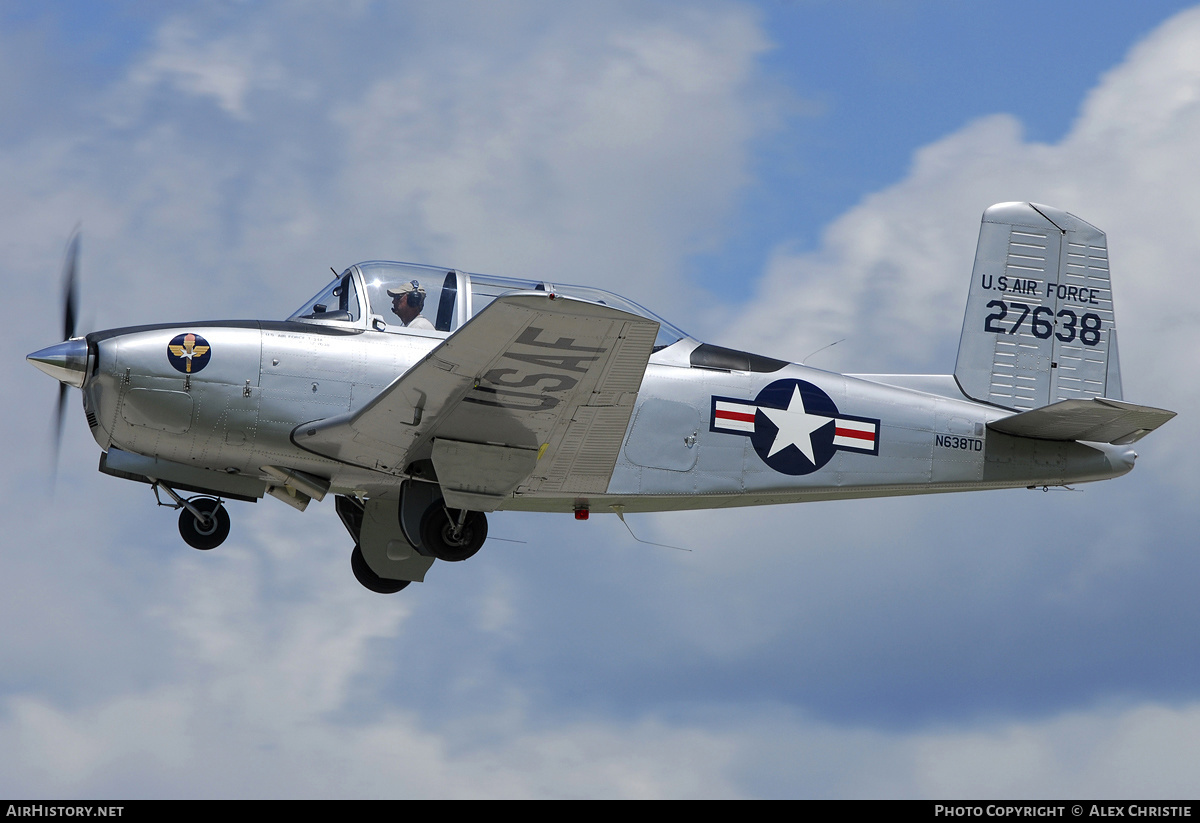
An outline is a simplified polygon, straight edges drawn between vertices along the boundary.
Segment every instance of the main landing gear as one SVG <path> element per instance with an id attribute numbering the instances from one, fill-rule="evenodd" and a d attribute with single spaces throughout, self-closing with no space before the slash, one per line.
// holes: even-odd
<path id="1" fill-rule="evenodd" d="M 414 581 L 420 582 L 435 561 L 460 562 L 476 554 L 485 541 L 488 533 L 486 515 L 480 512 L 447 508 L 435 484 L 423 484 L 405 487 L 400 494 L 386 494 L 366 499 L 338 495 L 335 500 L 336 511 L 354 542 L 351 558 L 351 567 L 358 582 L 370 591 L 387 594 L 398 592 Z"/>
<path id="2" fill-rule="evenodd" d="M 367 564 L 363 556 L 361 547 L 356 544 L 351 555 L 351 567 L 355 577 L 361 585 L 373 592 L 381 594 L 394 594 L 406 588 L 411 581 L 384 578 L 375 573 Z"/>
<path id="3" fill-rule="evenodd" d="M 440 501 L 430 506 L 422 518 L 420 532 L 424 548 L 437 559 L 450 562 L 464 561 L 477 553 L 486 539 L 488 530 L 486 516 L 481 512 L 462 510 L 448 510 Z"/>
<path id="4" fill-rule="evenodd" d="M 347 530 L 355 541 L 351 556 L 351 569 L 357 581 L 370 591 L 381 594 L 394 594 L 407 587 L 411 581 L 407 580 L 384 578 L 371 569 L 363 555 L 360 540 L 365 512 L 362 503 L 355 498 L 338 495 L 335 500 L 335 510 Z"/>

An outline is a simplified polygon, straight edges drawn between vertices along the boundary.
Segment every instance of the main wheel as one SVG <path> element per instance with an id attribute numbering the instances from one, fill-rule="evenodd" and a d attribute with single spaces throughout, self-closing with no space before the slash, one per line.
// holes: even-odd
<path id="1" fill-rule="evenodd" d="M 457 522 L 457 512 L 452 516 L 447 514 L 445 507 L 439 502 L 430 507 L 422 517 L 421 532 L 423 546 L 439 560 L 454 562 L 466 560 L 475 554 L 483 544 L 487 536 L 487 525 L 486 516 L 481 512 L 467 512 L 463 525 L 456 530 Z"/>
<path id="2" fill-rule="evenodd" d="M 382 594 L 392 594 L 398 592 L 408 586 L 411 581 L 383 578 L 376 574 L 367 564 L 359 546 L 356 544 L 351 556 L 351 564 L 353 573 L 360 584 L 371 591 Z"/>
<path id="3" fill-rule="evenodd" d="M 210 550 L 220 545 L 228 536 L 230 529 L 230 518 L 221 501 L 213 498 L 199 497 L 189 501 L 194 507 L 202 513 L 203 518 L 197 518 L 192 512 L 185 508 L 181 510 L 178 525 L 181 536 L 188 545 L 199 550 Z"/>

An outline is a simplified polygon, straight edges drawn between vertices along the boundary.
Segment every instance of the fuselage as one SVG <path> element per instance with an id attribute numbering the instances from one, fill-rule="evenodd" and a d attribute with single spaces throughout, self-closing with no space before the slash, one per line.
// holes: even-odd
<path id="1" fill-rule="evenodd" d="M 1015 437 L 989 430 L 986 424 L 1011 412 L 957 396 L 953 378 L 853 377 L 711 347 L 685 337 L 652 354 L 605 494 L 591 493 L 581 502 L 597 512 L 616 506 L 628 511 L 673 510 L 1074 483 L 1116 477 L 1132 468 L 1131 448 Z M 399 486 L 406 476 L 403 466 L 386 473 L 339 462 L 298 447 L 293 435 L 306 424 L 357 411 L 435 348 L 444 337 L 291 322 L 225 321 L 119 329 L 87 335 L 92 371 L 83 389 L 88 421 L 98 445 L 116 455 L 137 455 L 159 461 L 161 479 L 252 498 L 273 481 L 265 466 L 298 471 L 329 481 L 331 492 L 369 497 Z M 580 496 L 570 490 L 531 493 L 518 487 L 502 508 L 535 511 L 570 511 L 581 506 Z M 175 465 L 188 468 L 187 478 L 170 476 Z"/>

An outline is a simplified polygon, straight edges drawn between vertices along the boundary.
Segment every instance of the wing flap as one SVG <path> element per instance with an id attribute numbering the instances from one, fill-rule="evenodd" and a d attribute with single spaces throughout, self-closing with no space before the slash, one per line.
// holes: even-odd
<path id="1" fill-rule="evenodd" d="M 1008 434 L 1046 440 L 1103 442 L 1121 445 L 1135 442 L 1176 416 L 1176 412 L 1109 399 L 1095 398 L 1066 400 L 1033 410 L 1023 412 L 989 423 L 988 428 Z"/>
<path id="2" fill-rule="evenodd" d="M 433 440 L 432 458 L 443 496 L 449 507 L 479 511 L 494 511 L 503 501 L 533 470 L 538 458 L 536 450 L 495 445 L 455 441 L 439 437 Z"/>
<path id="3" fill-rule="evenodd" d="M 538 292 L 501 295 L 359 411 L 298 427 L 292 438 L 300 447 L 337 460 L 393 474 L 402 474 L 413 460 L 432 457 L 442 485 L 485 504 L 494 497 L 496 504 L 520 485 L 520 493 L 603 491 L 607 486 L 658 330 L 658 322 L 607 306 Z M 471 446 L 495 446 L 505 451 L 481 451 Z M 484 461 L 472 468 L 472 458 Z"/>

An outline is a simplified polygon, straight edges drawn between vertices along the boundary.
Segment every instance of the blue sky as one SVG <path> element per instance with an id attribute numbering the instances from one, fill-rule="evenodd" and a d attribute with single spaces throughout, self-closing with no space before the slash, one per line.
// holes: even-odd
<path id="1" fill-rule="evenodd" d="M 905 175 L 914 150 L 982 116 L 1003 112 L 1018 116 L 1029 141 L 1046 142 L 1060 140 L 1076 117 L 1081 99 L 1138 39 L 1188 3 L 1175 2 L 1117 3 L 1057 2 L 1052 5 L 1030 2 L 991 4 L 948 2 L 901 3 L 871 0 L 800 2 L 758 3 L 766 33 L 774 45 L 760 61 L 765 74 L 788 90 L 794 104 L 781 112 L 779 128 L 764 135 L 755 155 L 756 181 L 726 243 L 714 257 L 700 256 L 694 273 L 710 283 L 714 272 L 732 274 L 761 264 L 768 249 L 783 236 L 809 248 L 818 242 L 821 227 L 868 194 Z"/>
<path id="2" fill-rule="evenodd" d="M 1197 255 L 1200 14 L 1179 3 L 653 3 L 530 3 L 304 5 L 8 4 L 0 17 L 0 239 L 10 296 L 4 420 L 29 446 L 11 454 L 3 511 L 11 533 L 0 566 L 11 590 L 0 607 L 0 792 L 56 797 L 885 796 L 926 797 L 1192 796 L 1200 728 L 1194 501 L 1200 478 L 1188 451 L 1200 402 L 1200 312 L 1190 280 Z M 485 550 L 390 599 L 367 594 L 350 577 L 347 538 L 328 503 L 300 514 L 273 501 L 232 506 L 233 536 L 216 552 L 189 551 L 145 488 L 97 474 L 95 445 L 73 406 L 55 491 L 48 491 L 50 383 L 19 356 L 56 341 L 58 272 L 67 232 L 83 220 L 83 324 L 93 328 L 206 317 L 283 317 L 324 284 L 329 268 L 378 257 L 600 286 L 624 293 L 705 340 L 795 360 L 839 339 L 812 364 L 847 372 L 952 370 L 979 217 L 989 203 L 1019 198 L 1056 204 L 1109 231 L 1127 399 L 1178 410 L 1180 417 L 1141 444 L 1132 476 L 1071 492 L 1009 492 L 630 517 L 640 537 L 693 549 L 685 553 L 634 543 L 615 519 L 496 514 Z"/>

